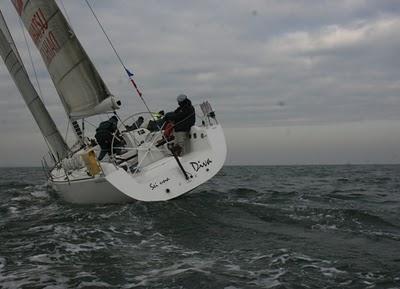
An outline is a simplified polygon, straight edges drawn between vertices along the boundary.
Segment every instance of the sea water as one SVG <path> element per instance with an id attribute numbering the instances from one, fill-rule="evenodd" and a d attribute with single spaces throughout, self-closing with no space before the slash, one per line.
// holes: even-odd
<path id="1" fill-rule="evenodd" d="M 47 189 L 44 175 L 40 168 L 0 168 L 0 288 L 277 288 L 400 288 L 400 166 L 369 165 L 365 166 L 312 166 L 226 167 L 213 179 L 185 196 L 173 201 L 153 203 L 136 202 L 123 205 L 73 205 L 64 202 Z"/>

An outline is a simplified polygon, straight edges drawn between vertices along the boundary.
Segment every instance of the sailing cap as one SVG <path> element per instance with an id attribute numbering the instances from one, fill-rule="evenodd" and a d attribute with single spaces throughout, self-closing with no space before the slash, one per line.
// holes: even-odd
<path id="1" fill-rule="evenodd" d="M 181 94 L 179 96 L 178 94 L 177 100 L 179 102 L 177 103 L 182 102 L 187 99 L 187 96 L 185 94 Z"/>
<path id="2" fill-rule="evenodd" d="M 111 117 L 110 120 L 110 121 L 117 122 L 118 122 L 118 119 L 115 115 Z"/>

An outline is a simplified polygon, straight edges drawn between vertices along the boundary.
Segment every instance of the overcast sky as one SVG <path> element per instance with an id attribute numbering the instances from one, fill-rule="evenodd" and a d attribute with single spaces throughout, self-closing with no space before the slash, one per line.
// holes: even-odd
<path id="1" fill-rule="evenodd" d="M 97 14 L 126 65 L 134 71 L 136 80 L 143 91 L 150 108 L 172 110 L 176 105 L 176 95 L 186 93 L 195 104 L 210 99 L 225 130 L 228 143 L 228 164 L 330 164 L 353 163 L 400 163 L 400 0 L 207 0 L 199 1 L 177 0 L 90 0 Z M 0 166 L 40 164 L 40 156 L 46 153 L 44 142 L 37 127 L 2 62 L 0 68 Z M 145 109 L 131 88 L 117 59 L 83 0 L 64 0 L 65 11 L 78 37 L 111 91 L 123 101 L 122 116 Z M 34 48 L 33 54 L 45 102 L 60 128 L 65 134 L 67 119 L 40 57 Z M 32 72 L 28 54 L 16 13 L 9 0 L 0 0 L 0 6 L 19 48 L 28 71 Z M 57 2 L 62 10 L 62 3 Z"/>

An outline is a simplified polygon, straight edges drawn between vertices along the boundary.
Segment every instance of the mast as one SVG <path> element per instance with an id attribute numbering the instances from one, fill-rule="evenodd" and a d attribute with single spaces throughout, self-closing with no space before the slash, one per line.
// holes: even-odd
<path id="1" fill-rule="evenodd" d="M 57 128 L 53 120 L 44 105 L 33 85 L 30 80 L 27 72 L 23 64 L 15 44 L 13 40 L 1 11 L 0 12 L 0 54 L 16 85 L 24 99 L 35 120 L 38 125 L 41 132 L 50 148 L 53 155 L 59 160 L 60 160 L 67 156 L 69 148 Z"/>
<path id="2" fill-rule="evenodd" d="M 119 107 L 121 103 L 111 94 L 71 28 L 54 0 L 11 0 L 15 7 L 20 17 L 41 55 L 66 111 L 71 121 L 87 117 L 93 115 L 116 111 Z"/>

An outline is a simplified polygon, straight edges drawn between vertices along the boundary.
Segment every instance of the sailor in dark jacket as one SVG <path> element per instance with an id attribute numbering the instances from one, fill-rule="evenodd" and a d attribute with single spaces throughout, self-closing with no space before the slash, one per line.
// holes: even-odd
<path id="1" fill-rule="evenodd" d="M 131 126 L 127 125 L 126 127 L 128 132 L 129 131 L 135 130 L 139 128 L 140 128 L 144 121 L 144 119 L 141 115 Z"/>
<path id="2" fill-rule="evenodd" d="M 119 148 L 123 145 L 123 141 L 121 137 L 117 128 L 118 120 L 117 116 L 112 116 L 109 120 L 101 122 L 99 126 L 96 130 L 95 139 L 96 137 L 97 142 L 101 148 L 101 152 L 98 158 L 99 161 L 101 161 L 107 153 L 111 154 L 112 143 L 114 148 L 114 153 L 118 153 L 122 150 Z M 116 136 L 113 143 L 114 133 Z"/>
<path id="3" fill-rule="evenodd" d="M 195 123 L 195 110 L 191 102 L 186 95 L 182 94 L 177 97 L 179 107 L 173 112 L 167 113 L 165 116 L 165 121 L 173 121 L 174 123 L 175 149 L 175 153 L 179 156 L 185 154 L 185 142 L 188 137 L 188 132 L 189 134 L 191 128 Z"/>

